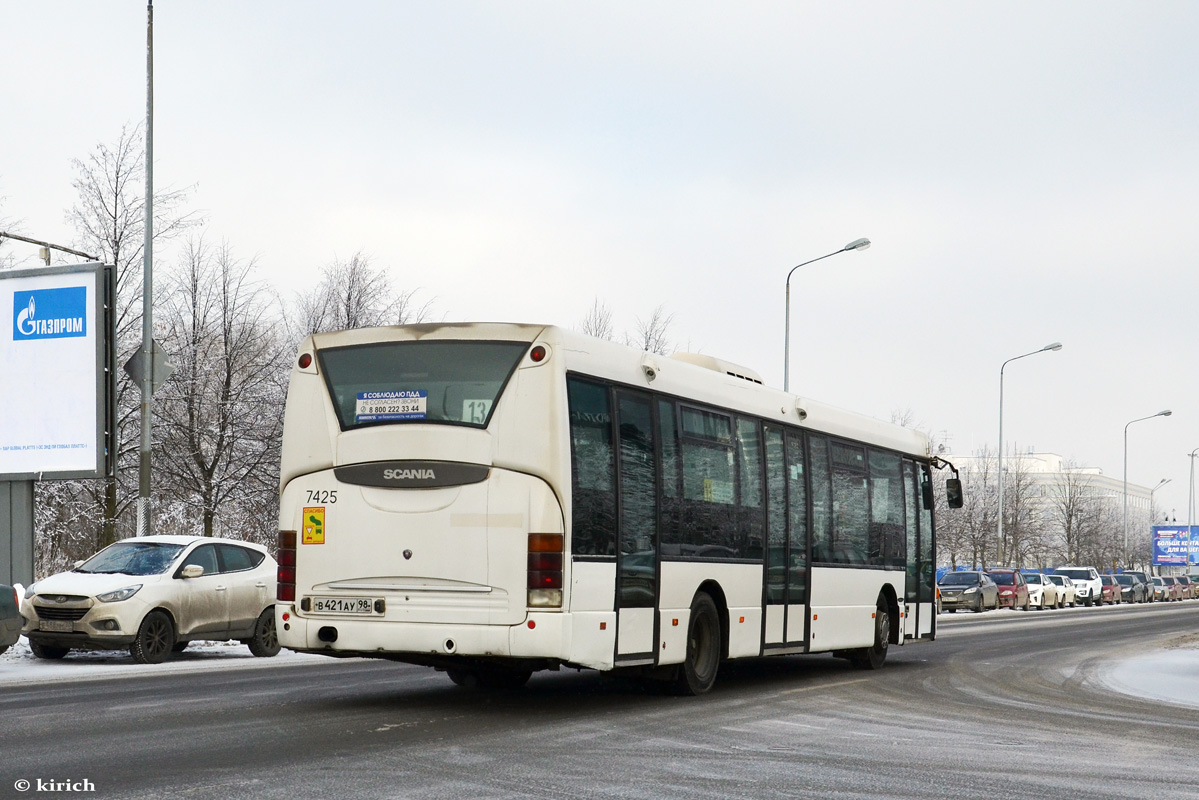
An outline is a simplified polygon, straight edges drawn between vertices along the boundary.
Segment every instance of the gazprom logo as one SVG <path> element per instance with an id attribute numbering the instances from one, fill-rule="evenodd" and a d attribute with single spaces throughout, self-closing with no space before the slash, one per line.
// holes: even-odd
<path id="1" fill-rule="evenodd" d="M 86 337 L 86 309 L 87 287 L 81 286 L 14 292 L 13 299 L 14 316 L 13 323 L 13 341 L 56 338 Z"/>

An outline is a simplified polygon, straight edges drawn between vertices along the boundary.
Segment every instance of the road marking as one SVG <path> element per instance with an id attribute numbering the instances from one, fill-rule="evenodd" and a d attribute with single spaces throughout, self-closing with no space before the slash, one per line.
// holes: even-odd
<path id="1" fill-rule="evenodd" d="M 864 678 L 848 680 L 831 683 L 822 684 L 814 686 L 802 687 L 781 692 L 780 694 L 785 695 L 795 693 L 811 691 L 819 689 L 825 689 L 854 684 L 865 682 L 870 679 Z"/>

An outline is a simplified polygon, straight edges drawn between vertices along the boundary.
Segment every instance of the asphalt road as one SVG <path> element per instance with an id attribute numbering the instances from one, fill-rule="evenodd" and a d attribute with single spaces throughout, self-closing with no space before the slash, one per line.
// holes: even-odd
<path id="1" fill-rule="evenodd" d="M 223 666 L 188 674 L 17 685 L 0 690 L 0 797 L 81 796 L 100 798 L 700 798 L 1195 798 L 1199 791 L 1199 709 L 1114 693 L 1099 677 L 1119 660 L 1154 651 L 1173 638 L 1199 631 L 1199 603 L 943 617 L 938 642 L 893 649 L 884 670 L 864 673 L 828 656 L 790 657 L 725 664 L 713 693 L 699 698 L 674 697 L 586 672 L 539 673 L 520 691 L 491 693 L 456 688 L 442 673 L 384 662 L 334 661 L 252 669 Z M 47 791 L 51 781 L 76 791 Z"/>

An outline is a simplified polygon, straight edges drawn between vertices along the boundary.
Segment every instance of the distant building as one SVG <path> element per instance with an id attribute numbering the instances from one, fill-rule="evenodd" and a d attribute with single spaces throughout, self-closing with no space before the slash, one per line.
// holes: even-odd
<path id="1" fill-rule="evenodd" d="M 1071 495 L 1081 499 L 1089 510 L 1083 523 L 1102 540 L 1086 550 L 1097 563 L 1111 564 L 1123 550 L 1124 488 L 1122 476 L 1111 477 L 1098 467 L 1072 467 L 1061 455 L 1028 451 L 1005 454 L 1003 459 L 1005 506 L 1009 507 L 1018 491 L 1022 502 L 1021 515 L 1031 527 L 1032 539 L 1022 540 L 1014 552 L 1005 551 L 1004 557 L 1053 565 L 1065 550 L 1060 512 L 1065 498 Z M 1149 527 L 1152 523 L 1152 490 L 1130 482 L 1127 486 L 1127 521 L 1129 560 L 1139 564 L 1148 558 Z M 961 470 L 967 493 L 980 492 L 994 502 L 998 494 L 995 478 L 998 457 L 992 453 L 967 456 L 954 455 L 947 458 Z"/>

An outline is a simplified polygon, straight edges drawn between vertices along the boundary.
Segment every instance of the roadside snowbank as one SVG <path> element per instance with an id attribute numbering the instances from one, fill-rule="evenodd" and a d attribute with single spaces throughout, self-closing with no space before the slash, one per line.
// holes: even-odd
<path id="1" fill-rule="evenodd" d="M 285 651 L 272 658 L 255 658 L 248 647 L 237 642 L 198 641 L 191 643 L 182 653 L 174 653 L 164 664 L 144 665 L 134 662 L 128 650 L 102 651 L 73 650 L 62 660 L 48 660 L 35 658 L 24 636 L 0 657 L 0 687 L 28 683 L 169 674 L 185 674 L 217 668 L 262 668 L 284 664 L 328 663 L 329 658 Z"/>
<path id="2" fill-rule="evenodd" d="M 1111 688 L 1125 694 L 1199 708 L 1199 633 L 1175 637 L 1162 643 L 1161 648 L 1146 654 L 1114 662 L 1101 673 L 1103 681 Z"/>

